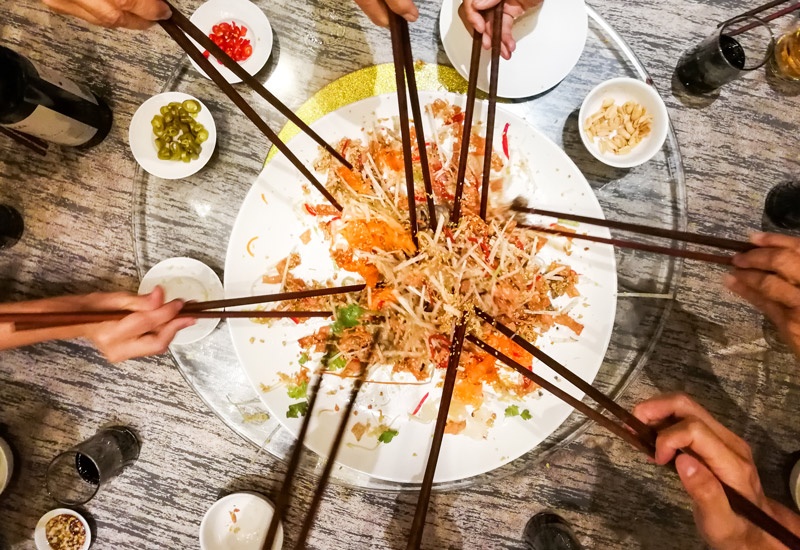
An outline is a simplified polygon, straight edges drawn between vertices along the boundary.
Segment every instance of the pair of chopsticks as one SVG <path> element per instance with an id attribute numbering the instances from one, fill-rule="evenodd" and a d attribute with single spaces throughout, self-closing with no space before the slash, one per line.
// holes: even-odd
<path id="1" fill-rule="evenodd" d="M 599 408 L 595 409 L 544 379 L 509 357 L 475 336 L 467 335 L 467 340 L 521 374 L 610 431 L 653 458 L 655 454 L 656 431 L 642 422 L 621 406 L 568 369 L 483 311 L 475 310 L 476 315 L 546 365 L 561 377 L 568 381 L 598 404 Z M 734 511 L 793 550 L 800 550 L 800 538 L 737 491 L 720 480 L 721 484 Z M 621 422 L 620 424 L 602 413 L 604 408 Z M 681 451 L 691 455 L 702 463 L 702 459 L 690 451 Z"/>
<path id="2" fill-rule="evenodd" d="M 525 214 L 535 214 L 608 228 L 615 229 L 682 242 L 737 252 L 747 252 L 757 247 L 749 242 L 682 231 L 666 229 L 631 223 L 596 218 L 527 207 L 516 202 L 510 207 L 514 211 Z M 661 254 L 723 265 L 731 265 L 733 256 L 707 253 L 627 240 L 600 237 L 575 233 L 554 228 L 528 224 L 523 222 L 520 226 L 540 232 L 572 238 Z"/>
<path id="3" fill-rule="evenodd" d="M 347 168 L 352 169 L 352 165 L 337 151 L 245 70 L 216 44 L 173 5 L 165 0 L 173 15 L 167 20 L 159 21 L 160 25 L 217 85 L 240 110 L 320 193 L 338 210 L 342 210 L 341 206 L 325 187 L 295 155 L 269 126 L 221 74 L 210 60 L 203 55 L 186 35 L 192 38 L 244 82 Z"/>
<path id="4" fill-rule="evenodd" d="M 410 133 L 410 123 L 408 113 L 408 106 L 410 102 L 418 148 L 428 213 L 429 227 L 436 228 L 436 217 L 433 192 L 421 111 L 415 75 L 408 22 L 400 16 L 390 11 L 389 19 L 397 92 L 407 196 L 412 239 L 416 248 L 418 244 L 418 226 L 413 168 L 412 147 Z"/>
<path id="5" fill-rule="evenodd" d="M 178 314 L 177 318 L 193 318 L 198 319 L 211 318 L 218 319 L 241 318 L 298 318 L 329 317 L 334 314 L 330 311 L 219 311 L 220 308 L 233 307 L 332 295 L 364 290 L 365 284 L 280 293 L 211 301 L 187 303 Z M 37 313 L 15 312 L 0 313 L 0 323 L 13 323 L 16 331 L 98 323 L 119 320 L 135 312 L 126 310 L 117 310 L 113 311 L 82 311 Z"/>
<path id="6" fill-rule="evenodd" d="M 489 181 L 493 148 L 493 140 L 495 120 L 501 44 L 501 27 L 503 15 L 504 0 L 501 0 L 499 4 L 492 8 L 493 16 L 490 78 L 483 168 L 481 188 L 480 217 L 485 221 L 488 205 Z M 473 30 L 473 37 L 468 80 L 467 103 L 465 107 L 465 111 L 454 202 L 450 223 L 457 226 L 461 215 L 461 203 L 472 131 L 481 49 L 482 35 Z"/>
<path id="7" fill-rule="evenodd" d="M 47 142 L 36 137 L 2 126 L 0 126 L 0 133 L 1 133 L 9 137 L 16 142 L 30 149 L 41 156 L 45 156 L 47 152 L 49 145 Z"/>
<path id="8" fill-rule="evenodd" d="M 718 28 L 730 23 L 735 20 L 747 17 L 751 17 L 782 4 L 788 3 L 791 0 L 773 0 L 720 23 L 718 24 Z M 769 15 L 759 18 L 765 23 L 777 19 L 800 9 L 800 1 L 777 11 Z M 726 33 L 729 36 L 735 36 L 741 34 L 760 25 L 754 22 L 743 26 L 739 28 Z"/>

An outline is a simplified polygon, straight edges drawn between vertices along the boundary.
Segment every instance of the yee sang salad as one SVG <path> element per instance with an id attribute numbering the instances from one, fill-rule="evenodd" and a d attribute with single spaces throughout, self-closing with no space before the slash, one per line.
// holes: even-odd
<path id="1" fill-rule="evenodd" d="M 447 364 L 452 333 L 463 313 L 479 307 L 532 343 L 558 325 L 576 337 L 584 328 L 572 311 L 579 301 L 578 274 L 565 263 L 542 260 L 539 253 L 548 240 L 539 234 L 520 229 L 501 205 L 502 190 L 511 171 L 506 126 L 499 151 L 491 152 L 490 205 L 486 223 L 478 215 L 485 139 L 475 131 L 471 137 L 460 224 L 451 228 L 448 218 L 454 197 L 464 114 L 460 108 L 438 99 L 425 108 L 436 128 L 426 145 L 437 212 L 436 224 L 431 224 L 424 207 L 425 194 L 416 139 L 412 133 L 416 201 L 421 219 L 417 252 L 411 239 L 401 138 L 396 119 L 382 120 L 366 132 L 366 140 L 344 138 L 336 145 L 355 169 L 349 170 L 323 152 L 314 167 L 327 176 L 326 187 L 344 207 L 341 213 L 328 204 L 304 204 L 303 213 L 328 243 L 332 260 L 338 268 L 357 274 L 368 284 L 364 292 L 284 302 L 277 307 L 287 310 L 326 309 L 336 311 L 335 321 L 300 339 L 302 351 L 297 372 L 281 374 L 291 398 L 304 399 L 313 368 L 345 377 L 357 377 L 367 368 L 367 380 L 386 383 L 436 385 Z M 489 428 L 498 414 L 484 407 L 489 392 L 506 404 L 505 415 L 531 418 L 527 409 L 522 408 L 521 399 L 538 389 L 536 385 L 467 342 L 463 350 L 447 424 L 447 433 L 462 433 L 469 418 L 479 418 Z M 293 253 L 264 275 L 263 283 L 280 284 L 283 292 L 331 286 L 329 281 L 307 281 L 293 275 L 301 261 L 300 254 Z M 530 354 L 473 317 L 468 330 L 528 368 L 533 362 Z M 286 415 L 296 417 L 307 412 L 304 400 L 291 406 Z M 307 244 L 311 229 L 300 238 Z"/>

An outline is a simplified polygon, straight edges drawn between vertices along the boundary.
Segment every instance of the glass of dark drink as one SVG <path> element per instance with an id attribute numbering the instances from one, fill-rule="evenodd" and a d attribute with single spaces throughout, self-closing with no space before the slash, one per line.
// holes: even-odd
<path id="1" fill-rule="evenodd" d="M 18 242 L 22 235 L 24 230 L 24 224 L 22 216 L 16 209 L 9 205 L 4 204 L 0 204 L 0 249 L 9 248 Z"/>
<path id="2" fill-rule="evenodd" d="M 743 73 L 757 69 L 764 65 L 770 57 L 774 44 L 774 37 L 768 25 L 758 17 L 745 16 L 733 19 L 720 26 L 714 33 L 694 48 L 684 53 L 678 62 L 675 72 L 678 79 L 689 93 L 700 94 L 712 92 L 723 85 L 736 79 Z"/>
<path id="3" fill-rule="evenodd" d="M 765 213 L 769 220 L 778 227 L 789 229 L 800 229 L 800 181 L 794 181 L 780 184 L 774 187 L 769 191 L 765 200 Z"/>
<path id="4" fill-rule="evenodd" d="M 71 506 L 82 505 L 92 499 L 100 487 L 117 476 L 128 466 L 134 463 L 139 456 L 140 446 L 138 439 L 133 431 L 126 427 L 114 426 L 102 430 L 87 440 L 58 455 L 51 461 L 46 474 L 46 488 L 51 497 L 61 504 Z"/>

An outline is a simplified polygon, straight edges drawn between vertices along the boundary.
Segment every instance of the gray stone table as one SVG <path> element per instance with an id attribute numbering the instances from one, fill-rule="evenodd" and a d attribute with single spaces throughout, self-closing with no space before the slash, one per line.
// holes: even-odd
<path id="1" fill-rule="evenodd" d="M 243 488 L 275 494 L 286 466 L 249 445 L 224 425 L 189 387 L 168 355 L 111 365 L 83 342 L 54 342 L 0 354 L 0 432 L 16 449 L 20 467 L 9 491 L 0 498 L 0 548 L 33 548 L 32 533 L 39 516 L 55 506 L 42 487 L 48 459 L 107 423 L 122 423 L 138 429 L 143 441 L 141 459 L 85 507 L 95 526 L 96 548 L 196 548 L 200 517 L 220 494 Z M 116 117 L 111 135 L 90 153 L 57 148 L 42 159 L 0 138 L 0 201 L 19 206 L 29 227 L 21 243 L 0 254 L 0 299 L 9 301 L 66 293 L 136 288 L 138 281 L 131 232 L 135 164 L 127 144 L 127 125 L 138 104 L 162 89 L 183 55 L 158 28 L 142 33 L 103 30 L 51 13 L 35 0 L 5 1 L 0 8 L 0 42 L 90 85 L 109 100 Z M 797 128 L 800 89 L 774 82 L 761 70 L 729 85 L 708 101 L 681 100 L 671 93 L 671 74 L 678 56 L 713 28 L 713 24 L 751 6 L 743 1 L 675 0 L 671 2 L 599 0 L 590 3 L 637 52 L 667 102 L 685 163 L 690 229 L 733 237 L 764 227 L 761 205 L 770 186 L 798 176 Z M 433 494 L 424 548 L 523 548 L 519 538 L 528 517 L 545 508 L 566 516 L 588 548 L 690 549 L 704 546 L 694 530 L 689 503 L 676 477 L 650 463 L 596 426 L 537 468 L 472 488 Z M 784 471 L 789 455 L 800 448 L 798 362 L 779 345 L 754 310 L 723 290 L 721 269 L 687 261 L 671 316 L 649 362 L 621 400 L 626 407 L 662 391 L 687 391 L 751 443 L 767 494 L 789 503 Z M 333 484 L 322 506 L 309 544 L 315 548 L 404 548 L 415 504 L 415 493 L 370 493 Z M 354 37 L 347 46 L 360 64 L 391 61 L 388 49 L 375 47 L 379 34 L 348 2 L 259 2 L 271 16 L 281 51 L 291 54 Z M 438 2 L 421 1 L 422 21 L 411 30 L 415 46 L 427 61 L 446 62 L 435 33 Z M 358 67 L 346 55 L 302 76 L 311 91 Z M 295 503 L 309 502 L 314 479 L 301 478 L 296 485 Z M 287 519 L 288 541 L 293 541 L 299 529 L 299 505 Z M 306 41 L 281 40 L 307 25 Z M 252 182 L 260 166 L 251 161 L 242 177 Z M 283 97 L 294 108 L 308 97 Z M 180 6 L 188 12 L 201 2 L 184 0 Z"/>

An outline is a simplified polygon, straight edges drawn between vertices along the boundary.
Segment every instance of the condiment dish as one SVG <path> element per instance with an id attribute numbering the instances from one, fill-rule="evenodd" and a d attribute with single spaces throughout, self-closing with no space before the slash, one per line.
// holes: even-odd
<path id="1" fill-rule="evenodd" d="M 166 92 L 152 97 L 143 103 L 137 110 L 131 120 L 129 131 L 129 141 L 132 152 L 136 160 L 143 169 L 154 176 L 164 179 L 181 179 L 196 173 L 208 163 L 215 148 L 217 135 L 214 120 L 208 108 L 199 100 L 188 94 L 177 92 Z M 200 105 L 200 110 L 195 120 L 203 125 L 208 133 L 208 139 L 201 144 L 202 149 L 197 159 L 187 162 L 159 159 L 153 128 L 151 122 L 154 116 L 160 114 L 160 108 L 172 102 L 182 102 L 187 100 L 196 100 Z"/>
<path id="2" fill-rule="evenodd" d="M 227 495 L 212 505 L 205 515 L 201 523 L 199 536 L 201 550 L 260 550 L 263 546 L 274 511 L 274 505 L 265 497 L 255 492 L 238 492 Z M 272 548 L 276 550 L 283 546 L 283 527 L 280 523 Z"/>
<path id="3" fill-rule="evenodd" d="M 246 60 L 239 62 L 243 69 L 250 75 L 255 75 L 264 67 L 271 55 L 274 37 L 268 17 L 259 7 L 247 0 L 210 0 L 202 4 L 189 19 L 208 36 L 215 25 L 225 22 L 229 23 L 233 22 L 247 29 L 246 38 L 250 40 L 253 50 L 251 55 Z M 238 83 L 242 80 L 223 65 L 215 60 L 213 56 L 209 58 L 225 79 L 232 84 Z M 200 74 L 208 78 L 204 71 L 190 58 L 191 63 Z"/>
<path id="4" fill-rule="evenodd" d="M 178 257 L 165 260 L 157 264 L 147 272 L 140 283 L 139 294 L 148 294 L 157 286 L 161 286 L 165 293 L 165 300 L 182 299 L 186 301 L 199 301 L 218 300 L 224 298 L 224 290 L 220 279 L 212 269 L 200 261 L 185 257 Z M 211 333 L 219 323 L 219 319 L 198 319 L 194 325 L 179 331 L 171 344 L 182 345 L 197 342 Z"/>
<path id="5" fill-rule="evenodd" d="M 0 493 L 1 495 L 8 485 L 13 474 L 14 464 L 13 452 L 8 444 L 4 439 L 0 438 Z"/>
<path id="6" fill-rule="evenodd" d="M 79 520 L 84 529 L 85 535 L 85 540 L 82 546 L 80 546 L 80 550 L 86 550 L 90 547 L 92 540 L 91 531 L 88 523 L 82 515 L 73 510 L 65 508 L 59 508 L 50 511 L 43 515 L 37 524 L 34 533 L 34 539 L 37 550 L 53 550 L 53 546 L 51 546 L 47 539 L 47 525 L 50 520 L 60 515 L 64 515 L 71 516 Z"/>
<path id="7" fill-rule="evenodd" d="M 585 146 L 592 155 L 603 163 L 613 167 L 628 168 L 638 166 L 652 159 L 661 148 L 666 138 L 669 127 L 668 113 L 665 104 L 654 87 L 641 80 L 623 77 L 611 79 L 603 82 L 590 91 L 583 102 L 579 114 L 579 129 L 581 138 Z M 642 106 L 652 118 L 650 133 L 631 149 L 630 153 L 620 154 L 609 151 L 601 151 L 597 139 L 593 139 L 588 136 L 585 127 L 586 121 L 602 108 L 604 100 L 613 99 L 619 107 L 628 101 L 632 101 Z"/>

